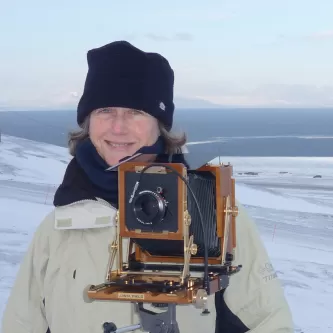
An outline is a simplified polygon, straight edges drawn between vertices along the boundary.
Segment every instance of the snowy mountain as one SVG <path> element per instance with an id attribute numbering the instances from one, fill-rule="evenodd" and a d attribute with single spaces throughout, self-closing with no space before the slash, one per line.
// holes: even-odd
<path id="1" fill-rule="evenodd" d="M 66 93 L 63 100 L 57 100 L 52 103 L 38 103 L 36 102 L 32 104 L 23 102 L 15 104 L 10 104 L 0 103 L 0 111 L 30 111 L 63 110 L 76 110 L 79 99 L 80 94 L 74 92 Z M 174 103 L 178 109 L 187 108 L 193 109 L 198 108 L 220 108 L 224 106 L 209 101 L 205 99 L 197 98 L 192 98 L 179 96 L 175 96 Z"/>
<path id="2" fill-rule="evenodd" d="M 288 300 L 293 313 L 296 331 L 310 333 L 332 333 L 333 281 L 333 158 L 268 158 L 221 157 L 222 162 L 231 162 L 234 166 L 234 174 L 236 178 L 236 191 L 238 200 L 244 204 L 255 220 L 285 291 Z M 51 210 L 54 191 L 60 182 L 70 157 L 66 149 L 48 144 L 40 143 L 3 135 L 0 146 L 0 320 L 21 259 L 29 243 L 36 228 L 46 214 Z"/>

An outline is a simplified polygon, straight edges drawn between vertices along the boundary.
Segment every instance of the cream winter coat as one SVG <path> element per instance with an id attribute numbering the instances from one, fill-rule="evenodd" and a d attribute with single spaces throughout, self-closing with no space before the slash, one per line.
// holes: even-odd
<path id="1" fill-rule="evenodd" d="M 113 238 L 115 229 L 114 225 L 115 209 L 103 201 L 85 201 L 62 207 L 55 208 L 43 221 L 37 230 L 20 268 L 3 316 L 2 333 L 46 333 L 48 329 L 53 333 L 103 333 L 102 324 L 109 321 L 114 321 L 118 328 L 138 323 L 138 318 L 131 303 L 124 302 L 100 301 L 89 302 L 85 294 L 87 285 L 104 283 L 108 258 L 108 246 Z M 238 202 L 239 212 L 236 222 L 237 232 L 237 242 L 236 263 L 243 266 L 240 272 L 232 276 L 229 285 L 224 294 L 224 302 L 233 314 L 253 333 L 289 333 L 294 332 L 291 314 L 278 278 L 272 266 L 254 223 L 247 215 L 242 206 Z M 215 333 L 216 314 L 213 296 L 209 296 L 210 315 L 201 316 L 200 311 L 191 306 L 177 306 L 177 319 L 181 333 Z M 222 331 L 223 333 L 244 332 L 236 328 Z"/>

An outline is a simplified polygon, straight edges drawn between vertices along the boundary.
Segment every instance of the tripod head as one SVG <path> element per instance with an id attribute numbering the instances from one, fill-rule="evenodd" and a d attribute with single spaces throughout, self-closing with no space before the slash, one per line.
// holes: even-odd
<path id="1" fill-rule="evenodd" d="M 180 333 L 177 321 L 176 320 L 176 304 L 168 304 L 168 309 L 164 312 L 158 313 L 148 310 L 144 308 L 143 303 L 136 303 L 136 309 L 140 318 L 140 324 L 133 325 L 124 327 L 118 329 L 116 325 L 112 322 L 103 324 L 104 333 L 125 333 L 134 331 L 140 329 L 147 332 L 154 333 Z"/>

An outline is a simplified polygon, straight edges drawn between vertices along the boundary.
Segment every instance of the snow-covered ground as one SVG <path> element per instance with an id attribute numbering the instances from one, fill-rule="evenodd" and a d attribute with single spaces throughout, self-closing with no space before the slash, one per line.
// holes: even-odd
<path id="1" fill-rule="evenodd" d="M 269 158 L 223 157 L 221 161 L 233 163 L 237 183 L 237 197 L 247 208 L 250 214 L 254 217 L 271 258 L 281 280 L 294 317 L 296 332 L 311 333 L 333 333 L 333 158 Z M 40 220 L 52 209 L 53 195 L 57 185 L 61 182 L 64 171 L 70 158 L 66 149 L 50 145 L 7 136 L 3 136 L 0 146 L 0 320 L 21 259 Z"/>

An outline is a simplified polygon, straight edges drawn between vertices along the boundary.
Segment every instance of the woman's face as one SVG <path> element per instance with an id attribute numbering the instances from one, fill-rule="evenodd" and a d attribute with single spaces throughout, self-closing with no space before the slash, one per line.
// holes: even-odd
<path id="1" fill-rule="evenodd" d="M 89 134 L 92 142 L 100 155 L 109 166 L 116 164 L 123 158 L 131 155 L 144 146 L 149 146 L 155 143 L 160 133 L 157 119 L 142 111 L 131 109 L 115 107 L 110 107 L 98 109 L 93 111 L 90 118 Z"/>

